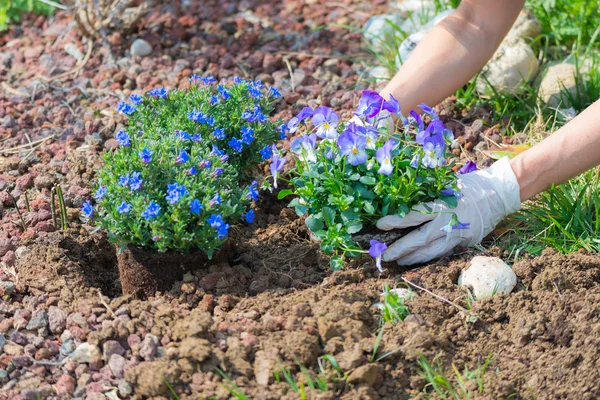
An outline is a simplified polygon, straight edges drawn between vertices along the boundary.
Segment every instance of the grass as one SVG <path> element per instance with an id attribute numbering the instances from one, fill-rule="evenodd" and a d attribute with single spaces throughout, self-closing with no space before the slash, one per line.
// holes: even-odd
<path id="1" fill-rule="evenodd" d="M 309 370 L 303 365 L 295 354 L 291 353 L 303 376 L 304 380 L 297 380 L 290 370 L 282 365 L 279 370 L 274 371 L 274 377 L 277 382 L 285 381 L 290 387 L 293 392 L 300 394 L 301 399 L 306 399 L 305 385 L 314 390 L 325 392 L 329 391 L 329 381 L 326 367 L 329 363 L 336 373 L 331 377 L 332 384 L 336 384 L 338 380 L 345 380 L 346 376 L 333 355 L 327 354 L 319 357 L 318 362 L 319 370 L 314 379 Z"/>
<path id="2" fill-rule="evenodd" d="M 13 22 L 18 22 L 23 14 L 27 12 L 32 12 L 36 14 L 50 15 L 55 9 L 55 7 L 45 2 L 38 0 L 2 0 L 0 3 L 0 32 L 7 29 L 9 24 Z"/>
<path id="3" fill-rule="evenodd" d="M 388 322 L 395 324 L 403 321 L 410 313 L 409 309 L 405 304 L 405 298 L 400 296 L 394 291 L 390 291 L 390 287 L 387 283 L 384 287 L 381 320 L 381 324 Z M 414 295 L 410 290 L 407 298 L 411 299 Z"/>
<path id="4" fill-rule="evenodd" d="M 477 394 L 484 394 L 484 376 L 492 360 L 490 353 L 483 364 L 478 363 L 477 368 L 471 372 L 466 366 L 462 374 L 453 363 L 452 366 L 454 374 L 450 377 L 446 376 L 443 370 L 441 363 L 437 357 L 430 363 L 425 356 L 421 355 L 418 361 L 421 376 L 428 382 L 423 390 L 427 393 L 435 392 L 438 397 L 443 399 L 464 400 L 469 400 L 475 398 Z M 473 386 L 470 382 L 476 382 L 476 390 L 470 389 Z"/>
<path id="5" fill-rule="evenodd" d="M 546 247 L 551 247 L 562 253 L 570 253 L 581 249 L 600 252 L 600 167 L 591 170 L 568 182 L 545 191 L 531 201 L 524 203 L 521 211 L 509 221 L 513 230 L 509 235 L 509 248 L 535 255 L 540 253 Z"/>

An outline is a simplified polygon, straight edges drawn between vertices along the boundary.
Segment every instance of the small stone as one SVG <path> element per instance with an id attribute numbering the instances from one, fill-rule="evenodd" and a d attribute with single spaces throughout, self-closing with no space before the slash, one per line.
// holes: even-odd
<path id="1" fill-rule="evenodd" d="M 6 296 L 10 296 L 14 291 L 16 287 L 16 286 L 13 282 L 9 281 L 0 281 L 0 297 Z"/>
<path id="2" fill-rule="evenodd" d="M 463 270 L 460 275 L 458 280 L 458 284 L 464 286 L 471 286 L 473 295 L 477 299 L 491 298 L 494 294 L 509 294 L 513 289 L 517 282 L 517 277 L 513 270 L 502 260 L 496 257 L 491 257 L 477 256 L 472 259 L 467 269 Z"/>
<path id="3" fill-rule="evenodd" d="M 156 354 L 156 352 L 158 345 L 158 339 L 155 335 L 147 334 L 141 344 L 139 353 L 141 357 L 148 361 L 152 360 Z"/>
<path id="4" fill-rule="evenodd" d="M 34 181 L 34 186 L 39 190 L 45 189 L 49 189 L 53 186 L 56 181 L 56 178 L 50 175 L 46 174 L 42 174 L 38 176 L 37 176 Z"/>
<path id="5" fill-rule="evenodd" d="M 84 55 L 75 44 L 71 43 L 67 43 L 64 47 L 65 52 L 76 59 L 77 61 L 81 61 L 84 57 Z"/>
<path id="6" fill-rule="evenodd" d="M 375 364 L 366 364 L 368 365 L 363 365 L 355 369 L 349 376 L 346 383 L 352 384 L 365 383 L 369 385 L 369 386 L 373 386 L 376 381 L 378 376 L 380 373 L 380 368 Z"/>
<path id="7" fill-rule="evenodd" d="M 31 253 L 31 249 L 26 246 L 19 246 L 15 251 L 15 255 L 17 259 L 17 260 L 21 259 L 27 255 L 27 254 Z"/>
<path id="8" fill-rule="evenodd" d="M 152 46 L 146 41 L 142 39 L 136 39 L 131 46 L 130 51 L 132 56 L 139 56 L 144 57 L 150 55 L 152 52 Z"/>
<path id="9" fill-rule="evenodd" d="M 67 313 L 59 308 L 54 306 L 50 306 L 48 312 L 48 318 L 50 331 L 54 334 L 58 335 L 62 333 L 66 327 Z"/>
<path id="10" fill-rule="evenodd" d="M 114 376 L 114 377 L 118 379 L 123 378 L 126 361 L 124 357 L 118 354 L 112 354 L 109 360 L 108 361 L 108 365 Z"/>
<path id="11" fill-rule="evenodd" d="M 118 385 L 118 391 L 121 396 L 122 397 L 126 397 L 132 394 L 133 390 L 131 385 L 126 381 L 124 379 L 120 379 Z"/>
<path id="12" fill-rule="evenodd" d="M 57 381 L 55 385 L 55 389 L 58 395 L 70 395 L 74 393 L 75 387 L 75 379 L 71 376 L 67 374 L 63 374 Z"/>
<path id="13" fill-rule="evenodd" d="M 35 330 L 39 329 L 44 328 L 48 325 L 48 312 L 44 309 L 42 309 L 37 311 L 29 322 L 26 328 L 28 330 Z"/>
<path id="14" fill-rule="evenodd" d="M 14 356 L 18 356 L 24 354 L 24 350 L 23 346 L 17 344 L 12 342 L 7 342 L 4 347 L 4 353 L 8 355 Z"/>
<path id="15" fill-rule="evenodd" d="M 561 107 L 570 107 L 570 98 L 577 99 L 577 92 L 583 88 L 577 86 L 576 76 L 579 74 L 575 65 L 567 63 L 560 63 L 551 66 L 543 73 L 543 77 L 539 85 L 539 97 L 550 106 L 554 108 Z"/>
<path id="16" fill-rule="evenodd" d="M 21 391 L 21 397 L 25 400 L 38 400 L 40 397 L 40 395 L 38 391 L 34 389 L 23 389 L 25 390 Z"/>
<path id="17" fill-rule="evenodd" d="M 292 78 L 294 86 L 297 87 L 301 85 L 305 82 L 306 76 L 306 72 L 302 69 L 296 69 L 292 75 Z"/>
<path id="18" fill-rule="evenodd" d="M 60 346 L 60 354 L 64 355 L 65 356 L 71 354 L 74 350 L 75 352 L 76 347 L 75 343 L 71 340 L 70 339 L 66 341 Z"/>
<path id="19" fill-rule="evenodd" d="M 0 384 L 5 384 L 10 380 L 9 375 L 7 371 L 3 369 L 0 369 Z"/>
<path id="20" fill-rule="evenodd" d="M 123 356 L 124 355 L 126 351 L 121 345 L 118 341 L 112 340 L 108 340 L 110 341 L 106 341 L 103 345 L 103 355 L 105 360 L 109 360 L 109 359 L 113 354 L 117 354 L 121 356 Z"/>
<path id="21" fill-rule="evenodd" d="M 93 359 L 101 357 L 101 352 L 99 347 L 92 345 L 88 343 L 82 343 L 70 354 L 70 358 L 74 361 L 78 363 L 89 363 Z"/>
<path id="22" fill-rule="evenodd" d="M 14 266 L 16 262 L 16 257 L 15 252 L 11 250 L 6 253 L 1 259 L 2 264 L 9 268 Z"/>

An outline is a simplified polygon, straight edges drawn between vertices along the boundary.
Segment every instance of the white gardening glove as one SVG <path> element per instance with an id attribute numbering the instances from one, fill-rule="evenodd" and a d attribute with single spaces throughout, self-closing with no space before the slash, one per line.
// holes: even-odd
<path id="1" fill-rule="evenodd" d="M 456 245 L 472 246 L 478 243 L 494 229 L 496 225 L 508 215 L 520 209 L 520 190 L 518 182 L 507 157 L 505 157 L 486 169 L 460 175 L 459 186 L 463 195 L 456 208 L 452 209 L 439 200 L 426 205 L 433 211 L 429 212 L 424 204 L 417 206 L 403 218 L 396 215 L 391 215 L 381 218 L 377 223 L 377 227 L 382 230 L 400 229 L 424 224 L 392 244 L 382 255 L 382 261 L 396 261 L 400 265 L 408 265 L 420 263 L 451 254 Z M 440 229 L 449 224 L 453 213 L 457 214 L 459 222 L 471 224 L 468 229 L 453 229 L 449 234 Z"/>

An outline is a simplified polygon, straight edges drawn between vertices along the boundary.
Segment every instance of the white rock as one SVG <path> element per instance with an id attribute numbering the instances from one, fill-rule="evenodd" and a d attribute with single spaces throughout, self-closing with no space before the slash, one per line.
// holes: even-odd
<path id="1" fill-rule="evenodd" d="M 401 44 L 399 48 L 399 57 L 397 57 L 396 62 L 397 68 L 400 68 L 401 64 L 407 60 L 414 49 L 433 28 L 447 17 L 453 13 L 454 9 L 442 10 L 425 24 L 419 27 L 418 31 L 417 31 L 406 38 Z M 406 30 L 408 29 L 405 25 Z"/>
<path id="2" fill-rule="evenodd" d="M 92 345 L 88 343 L 82 343 L 70 354 L 70 358 L 74 361 L 78 363 L 88 363 L 94 356 L 99 358 L 101 355 L 101 351 L 99 347 Z"/>
<path id="3" fill-rule="evenodd" d="M 363 39 L 365 43 L 372 46 L 375 51 L 383 51 L 385 48 L 386 37 L 390 37 L 390 35 L 394 35 L 395 30 L 390 23 L 398 26 L 401 25 L 404 20 L 398 13 L 392 13 L 388 14 L 377 15 L 368 19 L 363 28 Z"/>
<path id="4" fill-rule="evenodd" d="M 533 39 L 540 35 L 542 30 L 541 23 L 531 12 L 522 10 L 510 30 L 503 41 L 503 43 L 513 43 L 521 39 Z"/>
<path id="5" fill-rule="evenodd" d="M 570 97 L 577 98 L 577 80 L 576 82 L 577 69 L 575 65 L 568 63 L 560 63 L 549 66 L 544 72 L 539 87 L 539 97 L 551 107 L 569 107 L 570 103 Z"/>
<path id="6" fill-rule="evenodd" d="M 490 94 L 494 92 L 490 87 L 490 83 L 496 91 L 509 94 L 515 94 L 521 87 L 524 82 L 528 82 L 536 76 L 539 66 L 539 62 L 532 50 L 523 39 L 519 39 L 515 42 L 502 44 L 482 71 L 477 80 L 476 87 L 477 91 L 481 94 Z"/>
<path id="7" fill-rule="evenodd" d="M 15 255 L 17 260 L 22 258 L 31 252 L 31 249 L 26 246 L 19 246 L 15 251 Z"/>
<path id="8" fill-rule="evenodd" d="M 411 290 L 406 288 L 395 288 L 389 290 L 390 294 L 395 294 L 400 298 L 402 298 L 406 300 L 411 300 L 415 297 L 415 293 Z M 372 304 L 372 306 L 381 310 L 383 309 L 383 303 L 379 302 L 377 302 Z M 382 297 L 386 294 L 383 292 L 379 295 Z"/>
<path id="9" fill-rule="evenodd" d="M 509 294 L 513 289 L 517 282 L 517 277 L 513 270 L 503 261 L 499 258 L 495 257 L 491 257 L 477 256 L 472 259 L 467 269 L 462 270 L 457 283 L 462 286 L 470 286 L 472 289 L 472 293 L 476 299 L 483 299 L 492 297 L 495 294 Z"/>
<path id="10" fill-rule="evenodd" d="M 146 41 L 142 39 L 136 39 L 131 46 L 130 51 L 130 52 L 132 56 L 139 56 L 143 57 L 148 55 L 152 53 L 152 46 Z"/>

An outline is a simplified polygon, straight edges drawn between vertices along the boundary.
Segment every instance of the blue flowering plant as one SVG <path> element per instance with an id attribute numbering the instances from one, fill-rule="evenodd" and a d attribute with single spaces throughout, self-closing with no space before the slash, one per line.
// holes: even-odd
<path id="1" fill-rule="evenodd" d="M 274 103 L 282 96 L 278 89 L 264 84 L 260 81 L 246 80 L 238 77 L 218 82 L 215 78 L 191 75 L 189 89 L 168 91 L 163 88 L 154 89 L 145 96 L 132 95 L 127 102 L 118 103 L 118 111 L 130 117 L 131 132 L 151 130 L 164 135 L 176 133 L 182 141 L 193 142 L 201 142 L 205 145 L 214 146 L 229 156 L 229 163 L 237 167 L 245 174 L 262 161 L 270 158 L 272 145 L 281 138 L 285 138 L 287 131 L 287 125 L 273 121 L 268 117 L 274 109 Z"/>
<path id="2" fill-rule="evenodd" d="M 248 154 L 248 161 L 254 158 L 249 154 L 259 154 L 258 144 L 272 144 L 276 137 L 275 128 L 265 121 L 246 124 L 240 114 L 234 114 L 241 107 L 250 107 L 250 95 L 245 94 L 253 84 L 243 82 L 220 86 L 214 93 L 227 91 L 230 97 L 224 98 L 222 94 L 216 94 L 219 100 L 204 102 L 214 91 L 208 86 L 202 88 L 195 85 L 187 92 L 168 92 L 164 89 L 156 89 L 143 96 L 132 95 L 129 103 L 118 104 L 119 111 L 129 116 L 128 128 L 114 135 L 119 147 L 104 154 L 105 167 L 99 171 L 94 198 L 83 205 L 83 215 L 107 230 L 110 240 L 122 246 L 140 246 L 164 252 L 170 250 L 184 253 L 196 249 L 201 249 L 210 257 L 228 237 L 230 226 L 239 221 L 252 224 L 255 212 L 250 207 L 252 202 L 258 199 L 258 183 L 239 176 L 241 154 Z M 215 138 L 213 132 L 219 126 L 229 135 L 242 135 L 243 127 L 255 131 L 254 139 L 242 147 L 243 153 L 223 145 L 227 139 Z M 192 109 L 211 117 L 211 125 L 187 118 Z M 261 109 L 268 110 L 267 90 L 255 89 L 265 93 L 258 99 Z M 224 103 L 222 110 L 231 111 L 228 119 L 212 106 Z"/>
<path id="3" fill-rule="evenodd" d="M 433 109 L 423 104 L 419 106 L 425 113 L 421 115 L 412 110 L 407 118 L 402 115 L 398 102 L 392 97 L 386 101 L 376 92 L 364 90 L 354 117 L 344 123 L 329 107 L 305 108 L 286 124 L 291 133 L 299 135 L 291 141 L 290 149 L 295 159 L 295 167 L 289 171 L 290 189 L 279 191 L 279 198 L 295 195 L 290 204 L 299 216 L 306 216 L 306 224 L 321 244 L 322 250 L 331 255 L 331 266 L 336 269 L 341 267 L 347 257 L 369 252 L 377 261 L 379 268 L 381 256 L 387 245 L 372 239 L 370 249 L 360 249 L 352 236 L 375 224 L 383 216 L 394 214 L 404 216 L 416 205 L 440 199 L 454 208 L 461 195 L 447 149 L 454 135 L 446 128 Z M 469 227 L 454 216 L 446 231 Z M 277 153 L 272 164 L 277 164 L 282 155 Z M 273 174 L 276 178 L 280 171 L 272 166 Z"/>

